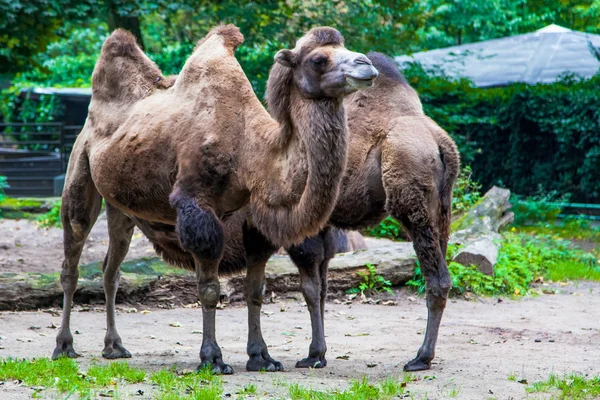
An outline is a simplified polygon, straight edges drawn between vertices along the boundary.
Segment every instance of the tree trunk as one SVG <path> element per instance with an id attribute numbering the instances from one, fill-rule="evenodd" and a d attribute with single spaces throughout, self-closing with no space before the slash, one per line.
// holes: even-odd
<path id="1" fill-rule="evenodd" d="M 122 15 L 118 13 L 118 5 L 112 0 L 107 0 L 107 21 L 110 33 L 116 29 L 121 28 L 132 33 L 136 38 L 138 44 L 142 50 L 145 48 L 141 31 L 140 21 L 138 16 Z"/>
<path id="2" fill-rule="evenodd" d="M 450 242 L 464 245 L 455 256 L 453 260 L 465 266 L 476 265 L 484 274 L 493 275 L 493 268 L 497 261 L 501 236 L 498 231 L 513 221 L 515 215 L 509 211 L 511 205 L 509 201 L 511 191 L 503 189 L 493 186 L 476 205 L 453 223 L 455 232 L 451 236 Z"/>

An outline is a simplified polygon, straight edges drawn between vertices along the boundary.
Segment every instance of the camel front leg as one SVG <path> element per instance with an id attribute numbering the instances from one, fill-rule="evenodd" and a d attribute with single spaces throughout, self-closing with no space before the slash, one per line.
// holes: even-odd
<path id="1" fill-rule="evenodd" d="M 246 249 L 247 259 L 247 273 L 245 283 L 245 293 L 248 310 L 248 338 L 247 351 L 249 359 L 245 368 L 249 371 L 260 371 L 262 370 L 272 372 L 279 371 L 283 371 L 283 365 L 271 357 L 266 344 L 263 338 L 261 327 L 261 309 L 265 292 L 265 270 L 266 264 L 271 255 L 275 253 L 277 248 L 267 241 L 262 234 L 253 228 L 244 230 L 244 244 Z"/>
<path id="2" fill-rule="evenodd" d="M 313 237 L 305 239 L 302 243 L 297 246 L 293 246 L 287 249 L 291 258 L 299 270 L 301 285 L 301 289 L 309 311 L 311 321 L 312 337 L 308 357 L 301 360 L 296 363 L 296 368 L 322 368 L 326 366 L 327 362 L 324 355 L 327 351 L 323 323 L 324 319 L 323 312 L 324 305 L 321 300 L 322 292 L 322 281 L 320 272 L 321 264 L 323 263 L 325 254 L 324 249 L 324 241 L 322 235 L 318 235 Z"/>
<path id="3" fill-rule="evenodd" d="M 61 283 L 63 290 L 63 310 L 61 326 L 56 338 L 56 347 L 53 352 L 52 359 L 56 359 L 61 356 L 72 358 L 80 357 L 73 348 L 73 336 L 70 329 L 70 319 L 74 294 L 77 288 L 77 283 L 79 275 L 78 265 L 85 241 L 95 222 L 101 210 L 102 199 L 94 186 L 90 176 L 86 160 L 80 161 L 81 155 L 75 154 L 73 158 L 75 163 L 80 163 L 81 167 L 73 172 L 74 176 L 70 176 L 64 189 L 61 210 L 61 217 L 64 233 L 64 252 L 65 258 L 62 265 L 61 278 Z"/>
<path id="4" fill-rule="evenodd" d="M 103 264 L 103 275 L 106 304 L 107 331 L 104 342 L 105 346 L 102 352 L 102 356 L 107 359 L 130 358 L 131 354 L 128 350 L 124 348 L 116 327 L 116 294 L 118 289 L 120 276 L 120 265 L 127 254 L 133 233 L 134 227 L 133 221 L 128 217 L 107 203 L 106 208 L 108 222 L 109 240 L 109 248 Z"/>
<path id="5" fill-rule="evenodd" d="M 198 296 L 202 306 L 203 316 L 203 339 L 200 351 L 201 364 L 199 368 L 210 366 L 215 374 L 233 374 L 233 368 L 223 362 L 221 350 L 217 343 L 216 336 L 216 309 L 220 296 L 220 284 L 218 278 L 218 267 L 223 254 L 224 242 L 224 234 L 223 227 L 211 208 L 207 206 L 202 207 L 192 198 L 177 194 L 171 196 L 171 204 L 177 211 L 177 222 L 176 229 L 181 245 L 193 255 L 195 262 Z"/>
<path id="6" fill-rule="evenodd" d="M 248 309 L 248 338 L 247 351 L 249 358 L 245 368 L 249 371 L 259 371 L 263 370 L 268 372 L 283 371 L 283 365 L 271 357 L 262 335 L 260 319 L 261 308 L 265 290 L 265 282 L 264 273 L 266 262 L 262 263 L 255 263 L 248 265 L 248 269 L 245 284 L 245 292 Z"/>

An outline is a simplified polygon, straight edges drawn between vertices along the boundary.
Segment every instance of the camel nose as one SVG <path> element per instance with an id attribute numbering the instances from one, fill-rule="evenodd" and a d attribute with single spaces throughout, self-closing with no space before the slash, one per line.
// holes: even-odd
<path id="1" fill-rule="evenodd" d="M 363 55 L 359 55 L 359 56 L 355 58 L 354 63 L 359 65 L 364 64 L 373 66 L 372 65 L 372 63 L 367 57 Z"/>

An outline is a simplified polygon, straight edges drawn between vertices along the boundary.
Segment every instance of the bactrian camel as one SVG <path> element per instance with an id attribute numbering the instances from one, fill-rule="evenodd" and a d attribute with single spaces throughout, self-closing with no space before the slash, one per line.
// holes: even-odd
<path id="1" fill-rule="evenodd" d="M 138 47 L 132 34 L 117 29 L 106 41 L 92 75 L 92 97 L 85 126 L 77 139 L 70 160 L 62 199 L 61 218 L 63 223 L 65 256 L 61 276 L 64 298 L 63 318 L 53 358 L 63 355 L 76 358 L 70 326 L 71 306 L 78 279 L 78 263 L 84 243 L 99 213 L 104 197 L 109 227 L 109 250 L 103 264 L 107 317 L 104 358 L 129 357 L 115 326 L 115 296 L 118 288 L 119 266 L 128 250 L 134 226 L 138 225 L 166 261 L 195 270 L 203 315 L 203 338 L 200 351 L 201 365 L 211 365 L 215 373 L 233 373 L 232 368 L 224 362 L 215 335 L 215 311 L 220 295 L 218 275 L 247 269 L 247 296 L 249 307 L 248 370 L 281 370 L 282 366 L 270 357 L 260 331 L 260 307 L 264 285 L 264 265 L 274 246 L 289 246 L 319 232 L 326 222 L 334 206 L 347 157 L 347 123 L 342 99 L 359 88 L 370 86 L 378 73 L 366 56 L 344 49 L 342 36 L 333 28 L 315 28 L 298 41 L 295 49 L 278 51 L 266 86 L 272 118 L 255 95 L 233 52 L 244 40 L 236 26 L 218 26 L 202 39 L 176 78 L 167 80 Z M 246 213 L 232 214 L 246 205 L 252 222 L 246 222 Z M 237 227 L 231 233 L 226 224 Z"/>
<path id="2" fill-rule="evenodd" d="M 451 219 L 452 190 L 459 170 L 459 157 L 455 144 L 446 132 L 424 114 L 418 95 L 410 86 L 398 70 L 393 60 L 379 53 L 368 53 L 369 58 L 380 73 L 372 88 L 361 90 L 347 97 L 344 101 L 350 131 L 348 160 L 337 202 L 327 227 L 318 234 L 286 249 L 300 272 L 301 288 L 310 313 L 312 328 L 312 339 L 307 357 L 297 362 L 296 367 L 321 368 L 327 366 L 324 327 L 324 309 L 327 292 L 327 271 L 329 261 L 340 248 L 339 231 L 330 226 L 345 229 L 359 229 L 377 224 L 390 214 L 403 224 L 412 239 L 422 272 L 426 280 L 428 315 L 427 328 L 424 341 L 415 358 L 405 365 L 403 369 L 411 371 L 429 369 L 433 360 L 440 322 L 451 285 L 451 280 L 445 260 Z M 274 250 L 269 251 L 266 241 L 264 263 Z"/>
<path id="3" fill-rule="evenodd" d="M 424 113 L 418 95 L 398 70 L 393 60 L 380 53 L 369 53 L 368 57 L 381 74 L 372 87 L 355 92 L 344 100 L 350 133 L 348 161 L 336 205 L 330 219 L 330 225 L 345 229 L 359 229 L 377 224 L 389 214 L 400 221 L 412 239 L 422 273 L 426 281 L 426 299 L 428 310 L 427 328 L 424 341 L 415 358 L 403 366 L 406 371 L 428 370 L 434 357 L 440 323 L 451 285 L 451 280 L 445 260 L 451 220 L 452 189 L 458 174 L 460 162 L 456 145 L 446 132 Z M 336 251 L 332 229 L 326 227 L 317 235 L 307 239 L 302 244 L 286 248 L 301 274 L 303 293 L 311 315 L 312 337 L 308 358 L 298 362 L 297 367 L 324 367 L 327 363 L 325 358 L 326 348 L 323 323 L 324 307 L 327 291 L 327 266 Z"/>

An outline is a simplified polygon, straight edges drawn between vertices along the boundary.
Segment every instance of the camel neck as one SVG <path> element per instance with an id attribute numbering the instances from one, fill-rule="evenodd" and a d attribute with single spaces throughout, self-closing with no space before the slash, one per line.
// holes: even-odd
<path id="1" fill-rule="evenodd" d="M 326 222 L 335 204 L 341 179 L 346 165 L 348 136 L 346 116 L 340 99 L 325 99 L 313 100 L 304 98 L 293 90 L 289 96 L 290 104 L 283 108 L 290 113 L 286 115 L 279 114 L 280 136 L 287 138 L 281 150 L 282 155 L 277 162 L 279 171 L 278 182 L 268 189 L 261 201 L 257 198 L 250 201 L 254 224 L 275 244 L 285 246 L 297 243 L 306 237 L 316 234 Z"/>

